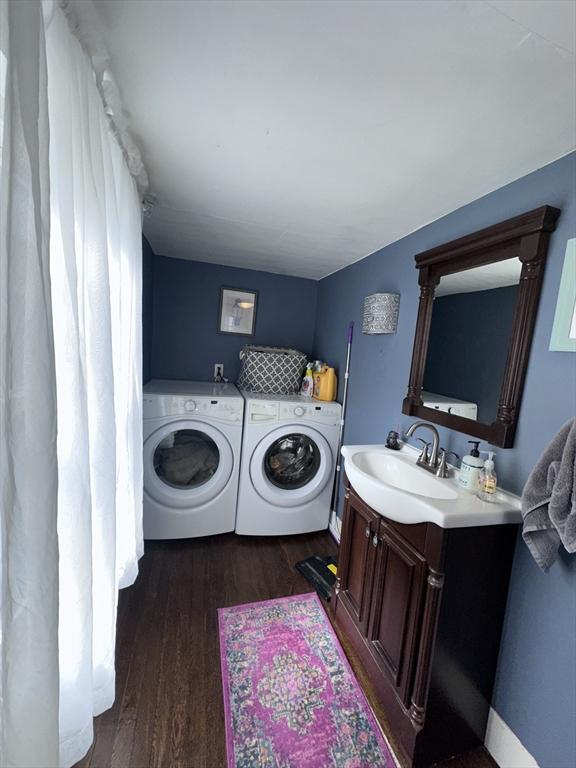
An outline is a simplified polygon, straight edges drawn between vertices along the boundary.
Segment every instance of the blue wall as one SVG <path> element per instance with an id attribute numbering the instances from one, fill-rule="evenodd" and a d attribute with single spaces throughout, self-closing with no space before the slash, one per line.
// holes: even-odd
<path id="1" fill-rule="evenodd" d="M 548 351 L 567 238 L 576 236 L 576 154 L 572 154 L 460 209 L 319 282 L 315 355 L 344 366 L 347 322 L 354 319 L 356 327 L 352 359 L 345 443 L 382 443 L 390 427 L 407 427 L 411 420 L 400 413 L 406 391 L 418 303 L 417 273 L 414 264 L 414 254 L 547 203 L 563 210 L 552 238 L 514 449 L 497 450 L 496 467 L 501 485 L 519 494 L 531 469 L 549 440 L 575 412 L 576 354 Z M 576 557 L 562 556 L 547 575 L 539 571 L 519 536 L 517 543 L 493 705 L 543 768 L 574 768 L 576 758 Z M 363 298 L 370 293 L 389 290 L 402 294 L 397 334 L 390 336 L 365 336 L 360 333 Z M 466 453 L 468 436 L 441 429 L 442 444 L 462 454 Z"/>
<path id="2" fill-rule="evenodd" d="M 212 380 L 214 363 L 224 363 L 224 373 L 232 382 L 236 381 L 239 371 L 239 352 L 245 344 L 270 345 L 297 348 L 309 355 L 312 354 L 318 282 L 313 280 L 179 259 L 155 256 L 153 271 L 154 292 L 151 373 L 153 378 Z M 255 336 L 250 338 L 217 333 L 220 286 L 259 290 Z"/>
<path id="3" fill-rule="evenodd" d="M 152 347 L 153 317 L 153 274 L 154 254 L 147 239 L 143 236 L 142 251 L 143 256 L 142 275 L 142 314 L 143 336 L 143 383 L 146 383 L 151 377 Z"/>
<path id="4" fill-rule="evenodd" d="M 506 362 L 510 335 L 512 328 L 519 286 L 513 285 L 495 289 L 440 296 L 434 302 L 423 389 L 431 392 L 477 403 L 479 421 L 489 423 L 495 421 Z"/>

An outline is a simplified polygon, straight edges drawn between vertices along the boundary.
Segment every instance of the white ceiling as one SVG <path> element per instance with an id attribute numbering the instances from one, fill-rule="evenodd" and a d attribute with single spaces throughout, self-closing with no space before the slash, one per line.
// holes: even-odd
<path id="1" fill-rule="evenodd" d="M 352 0 L 96 0 L 114 70 L 135 136 L 139 140 L 157 203 L 143 227 L 156 253 L 314 278 L 327 275 L 459 207 L 573 150 L 576 142 L 575 69 L 576 4 L 570 0 Z"/>

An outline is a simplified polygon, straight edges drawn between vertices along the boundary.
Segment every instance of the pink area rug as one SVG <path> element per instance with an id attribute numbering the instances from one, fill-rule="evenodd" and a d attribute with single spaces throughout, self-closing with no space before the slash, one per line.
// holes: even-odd
<path id="1" fill-rule="evenodd" d="M 226 727 L 228 768 L 395 768 L 396 764 L 318 598 L 314 593 L 219 609 L 219 626 Z"/>

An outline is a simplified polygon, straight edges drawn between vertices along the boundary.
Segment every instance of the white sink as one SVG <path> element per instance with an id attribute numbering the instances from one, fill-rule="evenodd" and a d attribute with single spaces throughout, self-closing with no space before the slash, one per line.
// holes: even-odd
<path id="1" fill-rule="evenodd" d="M 437 499 L 452 499 L 457 498 L 457 492 L 455 488 L 407 460 L 405 456 L 400 457 L 389 451 L 386 453 L 376 450 L 359 451 L 351 457 L 351 462 L 360 470 L 374 480 L 410 493 L 425 497 Z"/>
<path id="2" fill-rule="evenodd" d="M 416 465 L 418 451 L 406 445 L 399 451 L 392 451 L 383 446 L 375 445 L 343 446 L 344 468 L 349 480 L 356 493 L 375 511 L 390 519 L 407 524 L 432 522 L 444 528 L 469 527 L 521 522 L 520 501 L 517 496 L 498 490 L 496 503 L 483 502 L 474 494 L 460 488 L 457 484 L 454 470 L 449 478 L 442 479 Z"/>

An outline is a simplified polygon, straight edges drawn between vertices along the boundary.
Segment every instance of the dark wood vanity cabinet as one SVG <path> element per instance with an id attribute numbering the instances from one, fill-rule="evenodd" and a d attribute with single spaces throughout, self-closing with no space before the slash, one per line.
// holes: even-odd
<path id="1" fill-rule="evenodd" d="M 362 503 L 349 502 L 351 497 L 347 491 L 346 500 L 347 511 L 345 523 L 347 527 L 346 536 L 341 538 L 340 551 L 340 563 L 346 562 L 345 572 L 346 576 L 345 586 L 341 593 L 347 604 L 347 609 L 362 633 L 366 633 L 369 621 L 374 564 L 373 538 L 378 534 L 378 516 L 368 507 Z"/>
<path id="2" fill-rule="evenodd" d="M 445 530 L 431 523 L 404 525 L 377 514 L 361 500 L 347 482 L 334 607 L 335 622 L 354 647 L 369 676 L 390 725 L 394 741 L 401 749 L 406 765 L 423 768 L 483 743 L 491 699 L 517 526 L 505 525 Z"/>
<path id="3" fill-rule="evenodd" d="M 422 554 L 418 552 L 405 540 L 398 536 L 380 519 L 377 540 L 373 537 L 373 544 L 376 554 L 370 617 L 367 639 L 376 662 L 392 684 L 400 700 L 409 705 L 409 682 L 413 672 L 414 646 L 417 637 L 426 575 L 426 563 Z"/>

